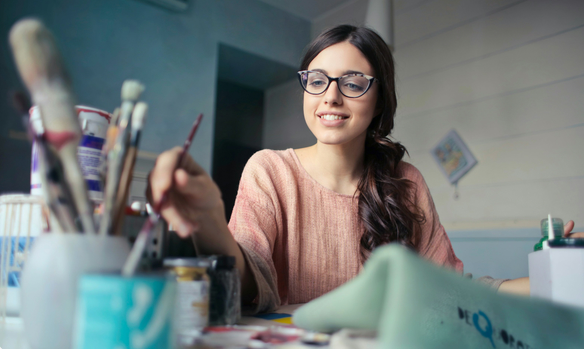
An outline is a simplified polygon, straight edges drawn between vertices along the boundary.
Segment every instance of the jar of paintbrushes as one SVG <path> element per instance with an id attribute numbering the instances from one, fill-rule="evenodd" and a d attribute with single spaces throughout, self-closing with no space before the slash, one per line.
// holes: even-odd
<path id="1" fill-rule="evenodd" d="M 30 105 L 25 95 L 15 96 L 15 102 L 38 153 L 38 171 L 43 200 L 54 218 L 51 234 L 43 234 L 35 242 L 22 275 L 22 309 L 26 338 L 32 349 L 88 349 L 92 348 L 163 349 L 172 347 L 171 336 L 176 282 L 163 277 L 144 278 L 136 275 L 144 251 L 160 218 L 160 211 L 167 194 L 159 202 L 140 231 L 131 251 L 127 239 L 120 236 L 134 166 L 147 108 L 146 103 L 138 101 L 145 87 L 136 80 L 125 80 L 121 90 L 122 103 L 119 109 L 113 113 L 99 161 L 94 152 L 91 159 L 80 158 L 79 145 L 85 146 L 84 140 L 100 143 L 107 117 L 92 109 L 86 113 L 96 113 L 104 118 L 99 126 L 99 140 L 86 138 L 95 124 L 79 121 L 79 114 L 70 82 L 52 34 L 41 22 L 35 19 L 23 19 L 15 24 L 10 31 L 9 39 L 15 63 L 20 75 L 39 111 L 41 127 L 33 127 L 28 116 Z M 105 182 L 100 221 L 95 220 L 92 187 L 87 175 L 95 175 L 95 167 L 84 167 L 84 162 L 103 164 L 98 172 L 99 180 Z M 201 113 L 196 120 L 184 145 L 177 167 L 181 165 L 202 118 Z M 95 328 L 103 330 L 108 334 L 97 338 L 110 338 L 106 345 L 96 346 L 97 340 L 91 340 Z M 109 319 L 88 330 L 90 322 L 100 316 Z M 112 312 L 99 313 L 106 308 Z M 79 303 L 75 303 L 79 291 Z M 74 341 L 73 327 L 76 331 Z"/>

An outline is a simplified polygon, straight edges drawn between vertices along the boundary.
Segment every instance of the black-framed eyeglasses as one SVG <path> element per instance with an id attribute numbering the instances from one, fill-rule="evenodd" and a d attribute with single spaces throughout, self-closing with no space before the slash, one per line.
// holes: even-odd
<path id="1" fill-rule="evenodd" d="M 303 89 L 309 94 L 318 95 L 324 93 L 329 87 L 332 81 L 337 81 L 337 86 L 342 95 L 349 98 L 356 98 L 365 94 L 370 88 L 373 82 L 378 80 L 371 76 L 359 73 L 349 74 L 334 78 L 327 75 L 319 71 L 313 71 L 306 70 L 298 72 L 299 81 Z"/>

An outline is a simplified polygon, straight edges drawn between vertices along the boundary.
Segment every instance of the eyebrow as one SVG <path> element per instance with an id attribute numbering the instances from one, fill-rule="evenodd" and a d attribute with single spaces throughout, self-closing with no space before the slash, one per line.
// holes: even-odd
<path id="1" fill-rule="evenodd" d="M 359 71 L 349 70 L 345 71 L 339 76 L 342 76 L 350 74 L 361 74 L 365 75 L 365 74 Z M 326 75 L 328 75 L 328 73 L 323 69 L 312 69 L 312 71 L 315 71 L 320 72 Z"/>

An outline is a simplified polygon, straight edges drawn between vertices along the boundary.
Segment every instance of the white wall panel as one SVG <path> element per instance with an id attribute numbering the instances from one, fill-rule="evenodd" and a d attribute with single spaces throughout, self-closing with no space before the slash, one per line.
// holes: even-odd
<path id="1" fill-rule="evenodd" d="M 584 27 L 551 38 L 526 45 L 518 49 L 509 51 L 464 65 L 441 71 L 431 75 L 398 83 L 398 93 L 400 97 L 398 114 L 402 117 L 406 118 L 416 114 L 453 106 L 463 103 L 503 94 L 584 74 Z"/>
<path id="2" fill-rule="evenodd" d="M 467 186 L 461 183 L 459 190 L 459 200 L 453 199 L 453 188 L 446 186 L 431 188 L 431 192 L 441 220 L 446 226 L 452 222 L 464 222 L 505 221 L 512 222 L 516 220 L 524 220 L 535 221 L 545 218 L 549 212 L 555 217 L 563 218 L 565 222 L 572 219 L 580 226 L 584 220 L 584 197 L 580 188 L 584 188 L 584 177 L 554 178 L 556 179 L 533 181 L 523 180 L 518 182 L 502 184 Z"/>
<path id="3" fill-rule="evenodd" d="M 464 2 L 438 0 L 421 4 L 407 12 L 407 16 L 418 18 L 403 24 L 404 13 L 396 21 L 396 39 L 399 44 L 412 39 L 402 35 L 411 25 L 416 26 L 421 39 L 396 49 L 398 84 L 398 112 L 394 137 L 405 144 L 411 155 L 409 161 L 419 168 L 428 183 L 443 224 L 455 230 L 457 226 L 480 227 L 496 222 L 497 228 L 515 226 L 519 220 L 526 226 L 534 225 L 549 212 L 566 220 L 574 219 L 579 226 L 584 222 L 584 160 L 581 154 L 584 147 L 584 39 L 584 2 L 573 0 L 549 1 L 539 0 L 523 1 L 511 6 L 500 3 L 499 11 L 490 11 L 485 8 L 486 1 Z M 450 186 L 428 152 L 452 128 L 456 128 L 480 162 L 459 183 L 460 199 L 453 199 L 454 188 Z M 431 23 L 423 19 L 429 8 L 434 8 L 436 17 L 445 16 Z M 461 13 L 473 14 L 478 17 L 457 27 Z M 440 22 L 443 27 L 424 32 Z M 451 9 L 443 13 L 439 12 L 441 7 Z M 448 19 L 452 28 L 444 29 Z"/>
<path id="4" fill-rule="evenodd" d="M 484 17 L 525 1 L 526 0 L 482 0 L 478 1 L 445 0 L 441 1 L 428 1 L 406 11 L 396 11 L 395 22 L 396 48 L 407 45 L 413 42 L 449 29 L 453 27 L 464 25 L 470 21 L 476 21 Z"/>
<path id="5" fill-rule="evenodd" d="M 393 3 L 394 12 L 399 13 L 405 13 L 413 10 L 429 2 L 437 1 L 435 0 L 394 0 Z"/>
<path id="6" fill-rule="evenodd" d="M 311 35 L 314 40 L 321 32 L 336 25 L 342 24 L 363 25 L 365 21 L 366 12 L 367 10 L 368 0 L 354 0 L 336 8 L 329 12 L 317 18 L 312 22 Z"/>
<path id="7" fill-rule="evenodd" d="M 423 28 L 429 25 L 434 21 L 402 21 L 402 16 L 396 16 L 396 36 L 397 48 L 395 53 L 399 77 L 403 80 L 459 64 L 463 64 L 493 54 L 512 49 L 530 42 L 543 39 L 573 28 L 584 25 L 584 1 L 578 0 L 532 0 L 530 1 L 521 1 L 516 5 L 450 30 L 436 32 L 419 40 L 400 46 L 400 42 L 405 41 L 404 37 L 410 35 L 413 31 L 405 28 L 422 24 Z M 471 8 L 477 3 L 477 11 L 488 5 L 493 6 L 500 2 L 488 1 L 465 1 L 465 7 Z M 457 11 L 443 13 L 439 11 L 428 15 L 437 20 L 443 20 L 456 15 Z M 448 2 L 446 8 L 451 8 L 456 1 L 449 0 L 440 2 L 434 2 L 429 5 L 438 6 Z"/>
<path id="8" fill-rule="evenodd" d="M 508 137 L 518 137 L 534 133 L 540 134 L 549 130 L 564 128 L 584 123 L 584 101 L 582 97 L 584 89 L 584 75 L 562 82 L 526 90 L 522 92 L 509 94 L 473 103 L 460 105 L 452 108 L 405 118 L 397 117 L 395 126 L 394 137 L 404 143 L 410 153 L 429 151 L 451 128 L 455 128 L 472 147 L 476 145 L 496 139 Z"/>

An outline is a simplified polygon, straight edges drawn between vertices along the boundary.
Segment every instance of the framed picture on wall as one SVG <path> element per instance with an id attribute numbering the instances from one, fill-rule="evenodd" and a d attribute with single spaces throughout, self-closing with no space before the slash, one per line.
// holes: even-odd
<path id="1" fill-rule="evenodd" d="M 477 161 L 466 145 L 455 130 L 453 129 L 431 150 L 431 154 L 446 177 L 451 184 L 455 184 L 471 169 L 477 164 Z"/>

